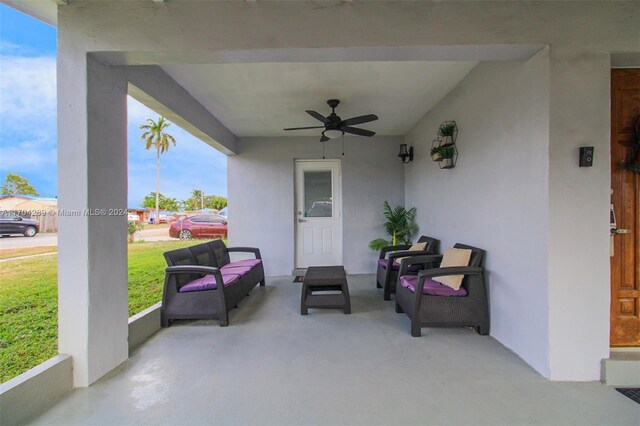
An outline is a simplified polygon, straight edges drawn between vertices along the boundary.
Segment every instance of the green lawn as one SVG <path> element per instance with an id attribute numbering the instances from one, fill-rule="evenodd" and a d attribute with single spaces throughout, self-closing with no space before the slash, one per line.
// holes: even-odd
<path id="1" fill-rule="evenodd" d="M 3 259 L 13 258 L 25 256 L 57 252 L 57 246 L 41 246 L 39 247 L 22 248 L 12 249 L 0 249 L 0 260 Z"/>
<path id="2" fill-rule="evenodd" d="M 57 354 L 57 255 L 52 255 L 0 263 L 0 382 L 5 382 Z M 162 253 L 172 249 L 194 245 L 196 241 L 170 241 L 135 243 L 129 245 L 128 267 L 129 285 L 129 316 L 133 315 L 160 301 L 166 265 Z"/>

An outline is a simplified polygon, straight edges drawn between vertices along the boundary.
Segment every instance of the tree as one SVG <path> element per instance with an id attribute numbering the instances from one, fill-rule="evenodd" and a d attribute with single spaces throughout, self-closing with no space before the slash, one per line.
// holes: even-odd
<path id="1" fill-rule="evenodd" d="M 27 179 L 19 175 L 12 173 L 8 173 L 4 183 L 1 187 L 2 195 L 20 194 L 27 195 L 31 195 L 38 196 L 38 193 L 34 187 L 30 185 Z"/>
<path id="2" fill-rule="evenodd" d="M 197 189 L 193 189 L 191 193 L 191 197 L 184 201 L 186 211 L 187 209 L 192 211 L 199 210 L 203 208 L 203 192 Z"/>
<path id="3" fill-rule="evenodd" d="M 166 197 L 160 193 L 158 197 L 159 201 L 159 208 L 163 210 L 176 211 L 180 210 L 179 202 L 174 198 Z M 152 191 L 149 195 L 145 196 L 142 202 L 141 206 L 148 208 L 155 208 L 156 193 Z"/>
<path id="4" fill-rule="evenodd" d="M 140 129 L 145 130 L 145 131 L 141 137 L 145 144 L 145 149 L 150 150 L 152 147 L 156 149 L 156 162 L 157 166 L 156 179 L 156 186 L 155 197 L 156 195 L 155 207 L 156 215 L 155 213 L 156 222 L 159 218 L 159 198 L 160 194 L 159 190 L 160 180 L 160 159 L 161 155 L 168 151 L 172 142 L 175 147 L 176 142 L 173 136 L 164 131 L 172 124 L 163 117 L 159 117 L 157 123 L 151 119 L 147 119 L 147 124 L 140 125 Z"/>
<path id="5" fill-rule="evenodd" d="M 203 208 L 207 208 L 219 210 L 223 208 L 227 205 L 227 199 L 224 197 L 213 195 L 204 195 L 202 190 L 193 189 L 191 193 L 191 197 L 188 199 L 183 201 L 186 210 L 199 210 Z"/>
<path id="6" fill-rule="evenodd" d="M 227 206 L 227 200 L 225 197 L 217 196 L 209 196 L 205 197 L 205 205 L 210 208 L 214 209 L 219 210 Z"/>

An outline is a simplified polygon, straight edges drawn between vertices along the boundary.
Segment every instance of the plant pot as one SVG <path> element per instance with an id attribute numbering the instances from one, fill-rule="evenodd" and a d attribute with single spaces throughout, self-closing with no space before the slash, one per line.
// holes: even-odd
<path id="1" fill-rule="evenodd" d="M 431 155 L 431 157 L 434 162 L 438 162 L 442 160 L 441 155 L 438 153 Z"/>
<path id="2" fill-rule="evenodd" d="M 453 166 L 453 158 L 445 158 L 441 160 L 441 164 L 442 168 L 452 168 Z"/>
<path id="3" fill-rule="evenodd" d="M 453 137 L 451 136 L 442 136 L 441 146 L 445 146 L 453 144 Z"/>

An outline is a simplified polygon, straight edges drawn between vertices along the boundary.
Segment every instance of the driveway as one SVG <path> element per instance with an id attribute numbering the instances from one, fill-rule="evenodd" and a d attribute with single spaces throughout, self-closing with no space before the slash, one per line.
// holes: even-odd
<path id="1" fill-rule="evenodd" d="M 0 238 L 0 249 L 13 249 L 34 247 L 47 246 L 57 246 L 57 233 L 44 233 L 42 234 L 38 234 L 34 237 L 12 236 Z M 169 236 L 168 226 L 162 226 L 164 227 L 144 229 L 136 233 L 135 240 L 138 241 L 156 241 L 173 240 Z"/>
<path id="2" fill-rule="evenodd" d="M 173 238 L 169 237 L 169 225 L 159 225 L 159 227 L 149 227 L 137 232 L 135 235 L 135 241 L 156 241 L 173 240 Z"/>
<path id="3" fill-rule="evenodd" d="M 57 246 L 57 233 L 44 233 L 42 234 L 38 234 L 34 237 L 14 236 L 4 237 L 0 238 L 0 249 L 12 249 L 45 246 Z"/>

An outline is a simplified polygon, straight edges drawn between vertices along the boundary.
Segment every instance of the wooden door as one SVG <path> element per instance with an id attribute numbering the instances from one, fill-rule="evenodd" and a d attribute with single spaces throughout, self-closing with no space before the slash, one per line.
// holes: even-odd
<path id="1" fill-rule="evenodd" d="M 612 228 L 611 287 L 611 321 L 610 342 L 612 346 L 640 346 L 640 188 L 640 173 L 625 169 L 625 164 L 632 155 L 634 139 L 638 137 L 634 128 L 640 118 L 640 69 L 617 69 L 612 71 L 611 105 L 612 109 L 611 156 L 611 176 L 612 192 L 611 201 L 615 215 L 617 232 Z"/>

